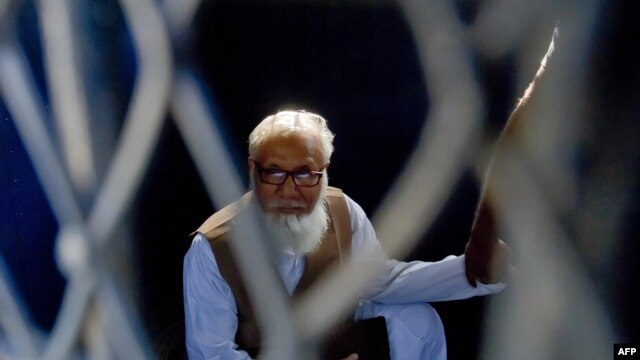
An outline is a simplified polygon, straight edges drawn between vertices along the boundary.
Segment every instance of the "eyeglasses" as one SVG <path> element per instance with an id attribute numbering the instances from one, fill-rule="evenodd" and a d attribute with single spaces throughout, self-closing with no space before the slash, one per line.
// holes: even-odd
<path id="1" fill-rule="evenodd" d="M 289 176 L 291 176 L 295 185 L 302 187 L 313 187 L 319 184 L 320 180 L 322 177 L 324 168 L 319 171 L 304 170 L 294 171 L 287 171 L 277 168 L 265 168 L 253 161 L 256 167 L 261 182 L 274 185 L 280 185 L 284 184 Z"/>

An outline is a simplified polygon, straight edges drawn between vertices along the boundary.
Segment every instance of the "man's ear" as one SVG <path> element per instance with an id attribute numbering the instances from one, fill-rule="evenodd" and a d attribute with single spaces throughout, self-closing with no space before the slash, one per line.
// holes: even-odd
<path id="1" fill-rule="evenodd" d="M 328 169 L 330 165 L 330 161 L 328 161 L 324 166 L 325 170 L 327 170 Z"/>
<path id="2" fill-rule="evenodd" d="M 254 176 L 255 172 L 255 164 L 253 160 L 251 158 L 247 158 L 248 172 L 249 185 L 249 189 L 252 190 L 255 188 Z"/>

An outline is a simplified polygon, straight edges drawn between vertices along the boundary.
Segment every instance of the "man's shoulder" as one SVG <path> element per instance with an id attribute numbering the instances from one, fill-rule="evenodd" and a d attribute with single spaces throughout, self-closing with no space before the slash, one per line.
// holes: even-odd
<path id="1" fill-rule="evenodd" d="M 194 235 L 199 232 L 203 234 L 207 239 L 211 240 L 219 237 L 229 232 L 229 222 L 249 205 L 253 196 L 253 192 L 249 191 L 242 197 L 238 200 L 224 207 L 207 218 L 191 235 Z"/>
<path id="2" fill-rule="evenodd" d="M 344 196 L 345 196 L 343 192 L 340 188 L 329 186 L 327 186 L 326 192 L 326 196 L 329 197 L 333 197 L 344 198 Z"/>
<path id="3" fill-rule="evenodd" d="M 339 198 L 343 199 L 348 208 L 350 213 L 354 210 L 358 210 L 362 211 L 359 204 L 354 200 L 340 188 L 329 186 L 328 185 L 326 193 L 326 197 L 329 199 L 334 198 L 334 200 Z"/>

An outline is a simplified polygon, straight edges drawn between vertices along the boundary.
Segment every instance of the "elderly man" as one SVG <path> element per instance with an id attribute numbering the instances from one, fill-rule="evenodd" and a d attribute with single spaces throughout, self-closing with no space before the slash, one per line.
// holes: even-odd
<path id="1" fill-rule="evenodd" d="M 333 137 L 323 117 L 304 111 L 282 111 L 263 120 L 250 134 L 248 162 L 252 188 L 242 199 L 213 215 L 198 229 L 184 261 L 184 300 L 187 348 L 190 359 L 247 359 L 259 352 L 259 334 L 250 304 L 227 245 L 229 230 L 235 217 L 248 207 L 255 206 L 263 216 L 265 227 L 276 238 L 280 254 L 274 259 L 286 290 L 293 295 L 307 288 L 332 261 L 360 261 L 379 257 L 383 252 L 374 230 L 362 208 L 339 189 L 328 186 L 327 171 L 333 149 Z M 384 269 L 363 295 L 355 310 L 354 320 L 384 317 L 391 359 L 446 359 L 446 347 L 443 326 L 438 314 L 427 302 L 461 299 L 499 292 L 505 285 L 481 283 L 488 278 L 474 276 L 478 272 L 465 271 L 465 255 L 458 257 L 450 256 L 439 262 L 401 262 L 384 257 Z M 484 269 L 497 240 L 487 239 L 494 236 L 492 224 L 484 222 L 474 228 L 474 235 L 467 246 L 467 263 Z"/>

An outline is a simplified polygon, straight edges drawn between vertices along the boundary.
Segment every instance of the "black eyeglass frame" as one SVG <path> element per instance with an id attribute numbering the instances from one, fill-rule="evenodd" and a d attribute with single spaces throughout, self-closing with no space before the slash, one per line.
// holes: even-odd
<path id="1" fill-rule="evenodd" d="M 308 170 L 304 170 L 288 171 L 278 168 L 265 168 L 258 164 L 255 160 L 251 160 L 255 166 L 259 176 L 260 181 L 266 184 L 275 185 L 281 185 L 285 183 L 290 176 L 292 178 L 295 185 L 301 187 L 313 187 L 317 186 L 320 182 L 324 173 L 325 167 L 324 167 L 318 171 Z M 266 181 L 263 177 L 264 172 L 274 171 L 272 170 L 276 170 L 284 173 L 285 175 L 281 182 L 276 182 Z M 317 175 L 317 181 L 312 185 L 299 184 L 296 175 L 299 174 L 308 174 Z"/>

